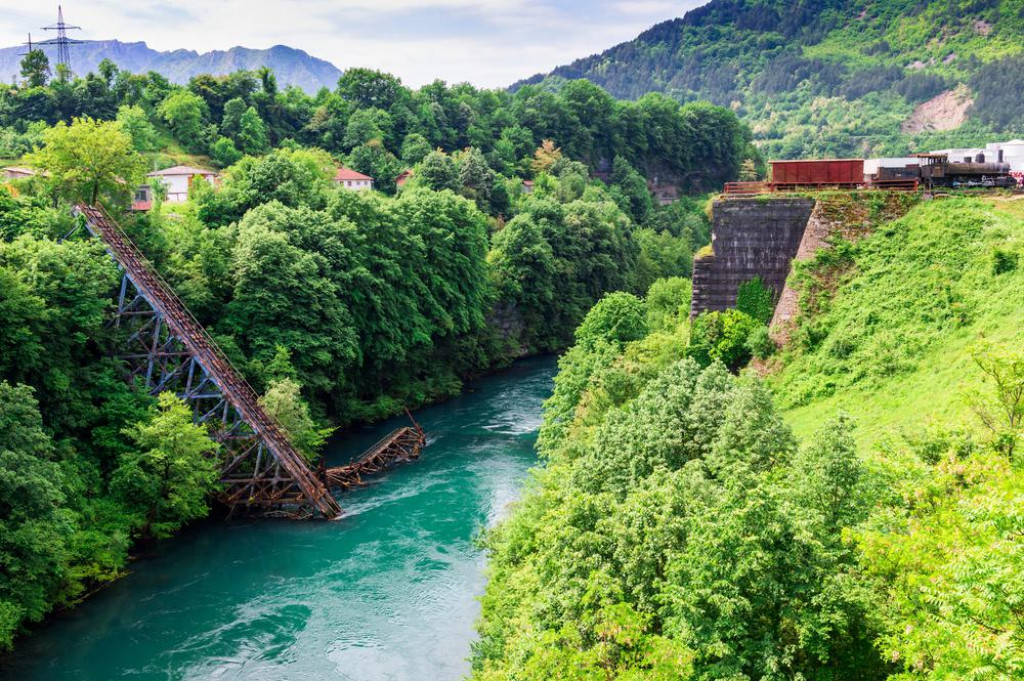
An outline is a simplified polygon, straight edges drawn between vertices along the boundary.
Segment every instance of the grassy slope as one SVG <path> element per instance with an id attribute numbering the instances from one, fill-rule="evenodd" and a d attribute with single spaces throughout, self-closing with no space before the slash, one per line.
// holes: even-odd
<path id="1" fill-rule="evenodd" d="M 1024 198 L 1011 199 L 949 199 L 921 204 L 905 217 L 852 247 L 854 268 L 845 276 L 826 310 L 802 322 L 802 336 L 815 329 L 821 335 L 811 349 L 796 348 L 783 357 L 784 369 L 771 379 L 798 437 L 805 438 L 824 420 L 841 408 L 854 416 L 860 425 L 859 444 L 871 448 L 892 432 L 937 423 L 974 423 L 963 392 L 980 384 L 980 376 L 969 355 L 982 339 L 1019 348 L 1024 327 L 1024 256 L 1014 272 L 993 274 L 993 252 L 997 248 L 1020 255 L 1024 249 Z"/>

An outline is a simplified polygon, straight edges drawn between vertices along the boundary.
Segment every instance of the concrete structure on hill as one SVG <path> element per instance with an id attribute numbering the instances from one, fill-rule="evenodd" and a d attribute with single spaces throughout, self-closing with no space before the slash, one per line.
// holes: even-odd
<path id="1" fill-rule="evenodd" d="M 359 191 L 372 190 L 374 183 L 373 178 L 348 168 L 342 167 L 337 170 L 333 181 L 338 185 L 351 190 Z"/>

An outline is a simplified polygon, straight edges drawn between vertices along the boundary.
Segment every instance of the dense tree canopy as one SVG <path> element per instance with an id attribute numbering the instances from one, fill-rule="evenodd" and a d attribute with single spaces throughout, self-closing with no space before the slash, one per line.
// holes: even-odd
<path id="1" fill-rule="evenodd" d="M 606 297 L 591 310 L 576 333 L 578 343 L 560 359 L 554 394 L 547 402 L 538 448 L 546 463 L 509 519 L 486 534 L 491 570 L 473 660 L 473 678 L 490 681 L 517 679 L 794 679 L 899 681 L 968 678 L 1008 681 L 1021 673 L 1021 578 L 1020 467 L 997 430 L 986 442 L 964 430 L 939 429 L 887 444 L 882 460 L 858 453 L 853 422 L 840 412 L 804 442 L 797 442 L 760 379 L 732 376 L 718 360 L 704 368 L 685 354 L 686 281 L 663 280 L 644 302 L 621 292 Z M 978 366 L 1003 368 L 989 386 L 1018 385 L 1024 371 L 1002 352 L 989 351 Z M 694 336 L 689 348 L 706 342 Z"/>
<path id="2" fill-rule="evenodd" d="M 101 196 L 106 200 L 115 204 L 123 204 L 142 180 L 146 167 L 145 159 L 135 151 L 135 138 L 117 122 L 103 122 L 88 118 L 74 119 L 70 126 L 61 122 L 44 132 L 42 148 L 30 156 L 31 162 L 49 175 L 46 179 L 54 195 L 72 201 L 84 201 L 95 205 Z"/>
<path id="3" fill-rule="evenodd" d="M 659 276 L 687 274 L 691 252 L 707 238 L 707 220 L 695 202 L 665 208 L 653 204 L 644 174 L 693 190 L 731 178 L 747 153 L 745 132 L 728 111 L 655 102 L 623 103 L 582 82 L 557 92 L 527 90 L 516 95 L 436 82 L 413 92 L 387 73 L 348 70 L 335 89 L 311 97 L 291 87 L 280 91 L 270 71 L 196 77 L 181 88 L 159 74 L 129 74 L 108 63 L 82 79 L 64 75 L 41 83 L 32 62 L 24 83 L 0 89 L 0 146 L 46 172 L 0 193 L 0 378 L 10 429 L 0 428 L 1 525 L 0 647 L 55 606 L 72 604 L 93 586 L 122 574 L 133 541 L 159 539 L 206 513 L 217 480 L 217 449 L 172 396 L 147 397 L 124 381 L 109 318 L 117 288 L 117 272 L 100 245 L 86 238 L 58 239 L 74 230 L 67 203 L 80 200 L 122 208 L 150 165 L 213 163 L 224 170 L 218 185 L 195 183 L 187 205 L 122 217 L 125 229 L 235 362 L 311 463 L 332 426 L 379 418 L 459 392 L 463 379 L 532 352 L 562 350 L 589 309 L 611 291 L 629 291 L 602 304 L 613 318 L 621 306 L 632 311 L 628 328 L 608 327 L 597 313 L 587 333 L 600 346 L 634 340 L 647 328 L 647 309 L 638 296 Z M 349 192 L 332 182 L 340 164 L 372 176 L 377 192 Z M 3 433 L 35 433 L 36 445 L 25 435 L 4 442 Z M 29 517 L 35 504 L 47 506 L 37 523 Z"/>
<path id="4" fill-rule="evenodd" d="M 750 134 L 730 111 L 701 104 L 681 105 L 661 95 L 651 95 L 634 102 L 618 101 L 588 81 L 570 81 L 555 90 L 530 85 L 514 92 L 479 90 L 465 84 L 451 86 L 439 81 L 414 91 L 391 75 L 367 69 L 347 69 L 333 92 L 325 89 L 312 97 L 295 88 L 279 90 L 272 73 L 240 71 L 226 76 L 196 75 L 186 87 L 173 86 L 161 74 L 130 75 L 107 60 L 99 73 L 82 78 L 47 81 L 36 50 L 25 61 L 24 83 L 0 90 L 0 127 L 22 136 L 32 122 L 70 122 L 74 116 L 110 120 L 125 106 L 131 113 L 122 115 L 131 135 L 142 129 L 139 111 L 188 153 L 209 155 L 223 166 L 235 161 L 225 138 L 244 154 L 260 154 L 285 142 L 323 149 L 377 172 L 375 179 L 384 187 L 406 166 L 418 164 L 432 148 L 452 153 L 474 146 L 478 151 L 471 164 L 510 176 L 528 177 L 548 166 L 531 162 L 536 148 L 544 141 L 596 171 L 630 166 L 649 178 L 688 189 L 710 189 L 737 176 L 741 161 L 758 157 L 749 143 Z M 614 182 L 630 186 L 624 192 L 635 205 L 629 213 L 641 220 L 644 179 L 617 173 Z M 375 143 L 391 163 L 367 162 L 365 146 Z M 138 149 L 149 150 L 149 139 L 137 139 Z M 480 191 L 476 180 L 463 183 Z"/>

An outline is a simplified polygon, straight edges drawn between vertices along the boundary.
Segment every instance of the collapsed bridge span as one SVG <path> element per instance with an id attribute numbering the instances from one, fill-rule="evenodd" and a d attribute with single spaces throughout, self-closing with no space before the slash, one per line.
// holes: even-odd
<path id="1" fill-rule="evenodd" d="M 170 389 L 192 408 L 195 423 L 209 424 L 211 438 L 220 444 L 222 461 L 219 500 L 233 511 L 252 510 L 274 513 L 283 511 L 303 518 L 314 514 L 324 518 L 340 517 L 342 507 L 292 444 L 284 429 L 260 406 L 257 395 L 218 346 L 136 246 L 102 208 L 79 204 L 72 209 L 92 235 L 100 239 L 123 273 L 114 324 L 122 333 L 121 359 L 128 365 L 132 380 L 140 380 L 153 395 Z"/>

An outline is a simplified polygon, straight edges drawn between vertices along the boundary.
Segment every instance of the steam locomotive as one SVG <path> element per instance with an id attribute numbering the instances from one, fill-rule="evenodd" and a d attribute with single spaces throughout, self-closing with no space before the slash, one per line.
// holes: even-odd
<path id="1" fill-rule="evenodd" d="M 961 161 L 952 161 L 946 153 L 916 155 L 919 163 L 896 167 L 879 167 L 876 173 L 870 178 L 872 183 L 883 184 L 903 180 L 918 180 L 921 185 L 927 188 L 943 187 L 954 188 L 1012 188 L 1017 186 L 1017 179 L 1011 176 L 1011 165 L 1002 161 L 1002 152 L 998 152 L 998 159 L 994 162 L 986 161 L 985 153 L 980 153 L 973 157 L 967 156 Z"/>

